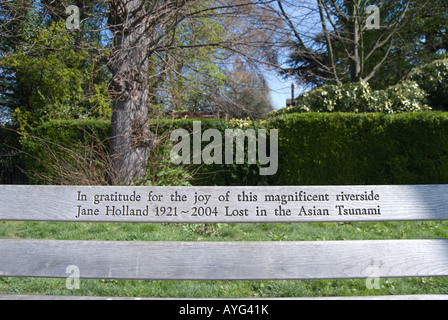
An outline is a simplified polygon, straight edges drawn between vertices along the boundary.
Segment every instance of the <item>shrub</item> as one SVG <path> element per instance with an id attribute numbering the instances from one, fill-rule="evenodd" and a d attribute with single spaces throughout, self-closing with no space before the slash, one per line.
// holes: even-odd
<path id="1" fill-rule="evenodd" d="M 260 183 L 259 168 L 257 165 L 242 164 L 244 165 L 230 164 L 215 164 L 207 165 L 203 164 L 197 165 L 191 164 L 183 167 L 191 174 L 191 183 L 195 185 L 215 185 L 219 186 L 232 185 L 252 185 Z M 169 137 L 173 131 L 180 128 L 185 130 L 192 134 L 194 121 L 200 121 L 202 133 L 209 129 L 217 129 L 224 135 L 226 129 L 239 128 L 243 130 L 260 126 L 261 122 L 255 122 L 247 119 L 243 120 L 235 120 L 228 122 L 224 120 L 212 119 L 180 119 L 176 120 L 165 119 L 161 119 L 151 122 L 151 126 L 152 132 L 156 132 L 158 136 L 165 136 L 163 144 L 166 151 L 164 158 L 170 160 L 170 152 L 173 145 L 169 140 Z M 211 142 L 202 142 L 201 150 Z M 223 146 L 223 160 L 225 149 Z M 194 140 L 191 138 L 190 144 Z M 190 151 L 193 152 L 192 146 Z M 193 159 L 192 152 L 191 159 Z"/>
<path id="2" fill-rule="evenodd" d="M 406 80 L 395 86 L 393 86 L 385 90 L 374 91 L 372 95 L 373 102 L 376 106 L 376 112 L 391 113 L 417 112 L 422 111 L 428 111 L 432 109 L 427 104 L 426 93 L 415 81 Z"/>
<path id="3" fill-rule="evenodd" d="M 408 184 L 448 184 L 448 114 L 440 112 L 408 112 L 397 114 L 373 113 L 356 114 L 352 113 L 308 113 L 280 115 L 263 122 L 256 122 L 245 120 L 234 120 L 229 123 L 221 120 L 202 120 L 202 131 L 214 127 L 224 133 L 225 128 L 262 128 L 279 130 L 279 172 L 273 176 L 260 176 L 258 165 L 206 165 L 174 166 L 170 160 L 171 142 L 167 138 L 175 128 L 183 128 L 192 133 L 194 120 L 160 120 L 152 122 L 152 130 L 161 138 L 148 163 L 148 175 L 140 184 L 147 185 L 268 185 L 357 185 Z M 28 172 L 35 172 L 32 183 L 51 184 L 107 184 L 108 164 L 99 149 L 108 156 L 109 123 L 80 121 L 72 122 L 53 121 L 35 129 L 32 136 L 25 137 L 22 142 L 29 157 L 27 164 Z"/>
<path id="4" fill-rule="evenodd" d="M 23 158 L 20 154 L 20 135 L 14 126 L 7 125 L 6 127 L 0 126 L 0 184 L 23 184 L 27 182 L 27 176 L 23 173 L 22 168 L 24 168 Z"/>
<path id="5" fill-rule="evenodd" d="M 267 120 L 266 127 L 279 128 L 279 170 L 277 175 L 273 177 L 271 183 L 277 185 L 348 185 L 419 184 L 448 183 L 448 114 L 436 112 L 423 112 L 419 113 L 405 113 L 392 115 L 376 113 L 356 114 L 337 113 L 333 114 L 311 113 L 284 115 Z"/>
<path id="6" fill-rule="evenodd" d="M 443 59 L 441 60 L 437 60 L 421 68 L 418 68 L 409 75 L 409 80 L 417 82 L 422 89 L 426 91 L 429 105 L 435 110 L 448 111 L 448 59 Z"/>
<path id="7" fill-rule="evenodd" d="M 66 120 L 62 121 L 49 121 L 35 128 L 28 134 L 24 134 L 22 138 L 22 150 L 25 155 L 26 172 L 32 184 L 72 185 L 106 185 L 112 183 L 110 179 L 114 176 L 109 154 L 110 147 L 109 143 L 110 125 L 107 121 L 91 120 Z"/>
<path id="8" fill-rule="evenodd" d="M 101 120 L 65 120 L 63 121 L 49 121 L 33 129 L 30 134 L 24 135 L 22 139 L 23 152 L 26 156 L 26 171 L 32 184 L 79 185 L 99 185 L 116 184 L 113 180 L 113 169 L 110 159 L 110 145 L 109 141 L 110 129 L 110 122 Z M 147 174 L 138 183 L 139 185 L 152 186 L 172 185 L 187 186 L 193 184 L 208 184 L 211 180 L 215 184 L 224 184 L 245 181 L 249 175 L 245 166 L 207 166 L 201 165 L 179 166 L 172 164 L 170 157 L 170 153 L 173 143 L 169 139 L 171 132 L 181 127 L 193 133 L 193 122 L 199 120 L 177 120 L 161 119 L 151 121 L 151 130 L 158 136 L 156 145 L 152 151 L 148 164 Z M 223 132 L 229 126 L 225 120 L 201 120 L 203 131 L 212 128 L 216 128 Z"/>
<path id="9" fill-rule="evenodd" d="M 20 149 L 20 136 L 17 130 L 14 126 L 0 126 L 0 151 L 3 150 L 7 151 L 16 150 Z"/>
<path id="10" fill-rule="evenodd" d="M 273 115 L 294 113 L 313 112 L 350 112 L 357 113 L 370 112 L 395 113 L 421 111 L 431 110 L 426 103 L 426 93 L 420 88 L 416 82 L 408 80 L 396 86 L 383 90 L 373 91 L 368 84 L 363 82 L 334 85 L 328 85 L 303 94 L 297 98 L 296 105 L 285 108 L 273 113 Z"/>
<path id="11" fill-rule="evenodd" d="M 185 166 L 179 166 L 172 163 L 170 157 L 170 152 L 172 144 L 167 135 L 158 135 L 158 142 L 151 151 L 151 155 L 148 161 L 146 175 L 141 180 L 137 182 L 137 185 L 144 186 L 191 186 L 191 182 L 194 174 Z"/>

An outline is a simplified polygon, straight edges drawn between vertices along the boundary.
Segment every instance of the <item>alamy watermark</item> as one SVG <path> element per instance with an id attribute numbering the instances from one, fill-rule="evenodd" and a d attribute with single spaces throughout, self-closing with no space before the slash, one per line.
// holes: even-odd
<path id="1" fill-rule="evenodd" d="M 367 267 L 365 271 L 368 276 L 366 280 L 366 286 L 368 290 L 378 290 L 381 288 L 380 283 L 380 268 L 376 265 L 373 262 L 372 265 L 368 267 Z"/>
<path id="2" fill-rule="evenodd" d="M 278 130 L 274 129 L 269 131 L 269 144 L 267 130 L 261 129 L 256 130 L 252 129 L 243 130 L 239 129 L 226 129 L 224 136 L 218 129 L 209 129 L 202 133 L 202 128 L 200 120 L 193 123 L 193 131 L 192 135 L 186 129 L 177 129 L 172 132 L 170 139 L 174 142 L 181 141 L 171 149 L 171 162 L 177 165 L 182 164 L 225 164 L 229 165 L 234 164 L 245 164 L 247 154 L 247 164 L 260 164 L 260 175 L 267 176 L 276 174 L 278 170 Z M 206 147 L 202 149 L 202 142 L 210 142 Z M 191 139 L 193 147 L 193 153 L 191 157 Z M 225 148 L 223 160 L 223 147 Z M 247 153 L 246 151 L 246 139 L 247 141 Z M 236 153 L 236 160 L 234 154 L 234 153 Z"/>
<path id="3" fill-rule="evenodd" d="M 78 6 L 74 5 L 71 5 L 66 8 L 66 14 L 67 14 L 71 15 L 66 19 L 66 26 L 68 30 L 80 29 L 80 10 Z"/>
<path id="4" fill-rule="evenodd" d="M 69 16 L 66 20 L 66 26 L 68 30 L 79 29 L 80 25 L 80 10 L 78 6 L 74 5 L 71 5 L 66 8 L 66 14 L 69 14 Z M 366 28 L 369 30 L 380 29 L 380 9 L 375 5 L 371 5 L 366 9 L 366 13 L 370 16 L 367 17 L 366 24 Z"/>
<path id="5" fill-rule="evenodd" d="M 366 21 L 366 27 L 368 30 L 379 29 L 380 29 L 380 10 L 377 6 L 373 5 L 372 5 L 367 8 L 366 13 L 369 14 L 369 15 Z"/>
<path id="6" fill-rule="evenodd" d="M 80 288 L 80 271 L 78 267 L 74 265 L 71 265 L 66 268 L 66 273 L 70 275 L 66 278 L 66 288 L 69 290 L 79 290 Z"/>

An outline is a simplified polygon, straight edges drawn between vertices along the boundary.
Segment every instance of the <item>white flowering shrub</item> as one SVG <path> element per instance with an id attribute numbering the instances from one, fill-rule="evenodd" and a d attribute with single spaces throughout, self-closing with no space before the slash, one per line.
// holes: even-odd
<path id="1" fill-rule="evenodd" d="M 242 119 L 238 119 L 234 118 L 229 121 L 229 125 L 234 128 L 243 130 L 249 128 L 253 126 L 253 122 L 250 118 Z"/>
<path id="2" fill-rule="evenodd" d="M 419 85 L 427 94 L 428 103 L 433 109 L 438 110 L 448 111 L 448 58 L 445 59 L 437 60 L 413 71 L 409 77 L 409 80 L 417 82 Z"/>
<path id="3" fill-rule="evenodd" d="M 290 106 L 280 110 L 272 115 L 290 113 L 317 112 L 349 112 L 358 113 L 371 112 L 394 113 L 426 111 L 431 109 L 427 104 L 426 97 L 426 93 L 416 82 L 408 80 L 386 90 L 375 91 L 365 82 L 334 85 L 328 85 L 303 94 L 297 98 L 295 106 Z"/>
<path id="4" fill-rule="evenodd" d="M 235 129 L 239 129 L 244 130 L 252 128 L 257 128 L 262 126 L 265 121 L 266 120 L 257 119 L 259 120 L 253 120 L 250 118 L 240 119 L 234 118 L 228 121 L 229 126 Z"/>
<path id="5" fill-rule="evenodd" d="M 432 109 L 427 104 L 427 94 L 415 81 L 406 80 L 398 85 L 391 87 L 386 90 L 376 91 L 373 94 L 374 99 L 377 99 L 377 112 L 394 113 L 428 111 Z"/>

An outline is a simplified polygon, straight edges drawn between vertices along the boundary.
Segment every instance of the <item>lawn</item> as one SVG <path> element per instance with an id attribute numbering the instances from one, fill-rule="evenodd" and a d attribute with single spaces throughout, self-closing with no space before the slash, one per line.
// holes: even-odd
<path id="1" fill-rule="evenodd" d="M 448 222 L 399 222 L 365 223 L 267 224 L 225 224 L 203 225 L 173 224 L 104 224 L 70 223 L 18 222 L 0 222 L 0 238 L 7 239 L 16 238 L 31 239 L 83 240 L 128 241 L 302 241 L 408 239 L 433 239 L 448 238 Z M 380 289 L 367 289 L 366 280 L 277 281 L 154 281 L 90 280 L 80 279 L 80 290 L 67 290 L 65 279 L 0 278 L 0 294 L 72 295 L 84 296 L 153 297 L 196 298 L 260 298 L 293 297 L 336 296 L 405 295 L 412 294 L 448 294 L 448 278 L 380 279 Z"/>

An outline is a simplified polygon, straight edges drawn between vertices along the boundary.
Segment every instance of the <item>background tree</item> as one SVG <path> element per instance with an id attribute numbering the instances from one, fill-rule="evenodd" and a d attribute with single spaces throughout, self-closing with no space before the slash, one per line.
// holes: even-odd
<path id="1" fill-rule="evenodd" d="M 219 48 L 205 44 L 221 43 L 225 28 L 218 19 L 211 17 L 203 17 L 191 21 L 187 21 L 174 30 L 170 36 L 173 40 L 171 47 L 155 52 L 152 74 L 155 74 L 150 84 L 154 104 L 159 104 L 166 111 L 211 111 L 212 88 L 223 85 L 224 75 L 221 66 L 223 62 L 224 56 Z M 192 48 L 188 48 L 191 44 Z"/>
<path id="2" fill-rule="evenodd" d="M 447 5 L 445 1 L 436 3 L 424 0 L 404 0 L 398 1 L 386 0 L 376 1 L 354 0 L 311 0 L 297 2 L 278 0 L 277 7 L 271 6 L 283 19 L 291 36 L 289 58 L 286 62 L 291 66 L 283 70 L 284 75 L 292 75 L 302 84 L 312 87 L 349 82 L 369 81 L 374 89 L 383 89 L 402 80 L 414 67 L 434 58 L 436 52 L 443 48 L 444 39 L 446 39 L 446 28 L 440 27 L 446 24 L 436 26 L 430 22 L 430 17 L 438 23 L 446 23 L 446 10 L 439 11 Z M 379 30 L 366 28 L 370 15 L 366 10 L 371 5 L 378 6 L 381 20 Z M 433 53 L 427 49 L 432 46 Z M 431 44 L 438 43 L 435 47 Z"/>
<path id="3" fill-rule="evenodd" d="M 409 7 L 408 20 L 398 32 L 394 38 L 393 46 L 390 48 L 386 47 L 378 48 L 365 63 L 364 69 L 371 70 L 386 57 L 383 63 L 375 74 L 369 79 L 369 83 L 373 89 L 385 89 L 400 82 L 404 79 L 415 69 L 431 62 L 444 56 L 447 48 L 447 32 L 446 27 L 448 20 L 448 3 L 445 1 L 411 1 Z M 364 44 L 373 43 L 375 38 L 382 31 L 381 30 L 371 30 L 365 33 L 363 40 Z M 393 2 L 389 8 L 385 6 L 381 14 L 384 20 L 388 21 L 388 13 L 394 11 Z"/>
<path id="4" fill-rule="evenodd" d="M 240 60 L 236 60 L 231 69 L 226 70 L 225 75 L 226 76 L 225 85 L 218 89 L 214 97 L 213 102 L 217 110 L 225 112 L 234 118 L 245 119 L 245 118 L 258 119 L 263 119 L 273 110 L 271 100 L 270 89 L 267 83 L 265 76 L 261 71 L 254 68 L 250 68 L 248 64 Z"/>
<path id="5" fill-rule="evenodd" d="M 4 1 L 0 3 L 0 32 L 1 36 L 0 41 L 0 62 L 4 60 L 8 55 L 24 46 L 29 45 L 34 32 L 33 31 L 30 15 L 32 0 L 16 0 L 14 1 Z M 20 106 L 19 96 L 14 93 L 16 86 L 14 79 L 14 71 L 2 63 L 0 66 L 0 113 L 4 119 L 11 115 L 14 109 Z"/>
<path id="6" fill-rule="evenodd" d="M 104 56 L 97 54 L 102 51 L 101 36 L 98 31 L 90 32 L 84 30 L 94 26 L 85 24 L 81 25 L 79 31 L 68 31 L 64 20 L 57 18 L 66 10 L 54 1 L 44 1 L 37 3 L 30 1 L 13 1 L 2 4 L 2 9 L 9 14 L 4 16 L 6 22 L 3 26 L 6 35 L 3 50 L 4 54 L 0 62 L 5 79 L 1 88 L 1 95 L 7 98 L 2 105 L 10 113 L 14 112 L 15 118 L 21 124 L 22 128 L 51 119 L 64 119 L 102 117 L 110 116 L 110 106 L 107 88 L 109 74 L 104 66 Z"/>
<path id="7" fill-rule="evenodd" d="M 126 184 L 143 176 L 146 169 L 146 163 L 153 144 L 154 138 L 148 127 L 148 114 L 151 103 L 149 88 L 153 75 L 150 75 L 152 57 L 159 52 L 175 52 L 176 44 L 175 33 L 187 24 L 201 26 L 201 19 L 207 18 L 211 21 L 219 21 L 220 25 L 232 24 L 235 19 L 240 18 L 249 19 L 251 11 L 261 5 L 271 1 L 228 0 L 218 1 L 210 1 L 162 0 L 149 2 L 141 0 L 129 0 L 125 1 L 111 0 L 108 25 L 113 34 L 112 55 L 109 63 L 112 74 L 112 87 L 114 95 L 112 121 L 112 159 L 118 175 L 118 179 Z M 254 44 L 247 36 L 243 36 L 245 29 L 242 33 L 223 33 L 217 42 L 202 42 L 200 36 L 189 44 L 177 46 L 178 48 L 188 50 L 206 47 L 214 47 L 235 52 L 245 52 L 243 48 L 264 48 L 268 46 L 267 42 Z"/>
<path id="8" fill-rule="evenodd" d="M 277 52 L 273 43 L 277 36 L 274 30 L 281 24 L 281 20 L 262 6 L 248 5 L 248 1 L 227 1 L 234 4 L 236 9 L 232 15 L 228 14 L 225 19 L 217 14 L 198 17 L 191 22 L 187 21 L 178 27 L 173 34 L 175 41 L 168 49 L 155 52 L 158 62 L 157 79 L 152 87 L 155 91 L 156 101 L 169 110 L 192 111 L 227 111 L 231 109 L 228 105 L 218 104 L 224 108 L 218 107 L 217 98 L 223 103 L 223 100 L 215 94 L 226 89 L 231 83 L 227 76 L 234 66 L 236 60 L 245 62 L 246 67 L 254 70 L 277 65 Z M 216 1 L 208 1 L 208 3 L 218 5 Z"/>
<path id="9" fill-rule="evenodd" d="M 242 55 L 248 60 L 259 63 L 272 63 L 273 58 L 271 38 L 275 37 L 272 27 L 275 23 L 261 31 L 262 24 L 269 23 L 269 12 L 262 6 L 273 1 L 267 0 L 210 0 L 206 1 L 190 0 L 146 0 L 62 1 L 43 0 L 37 1 L 14 0 L 4 2 L 4 13 L 0 17 L 5 38 L 15 37 L 19 50 L 5 41 L 6 50 L 1 62 L 5 83 L 2 96 L 20 97 L 21 101 L 7 107 L 16 111 L 16 118 L 25 122 L 43 121 L 49 118 L 62 118 L 97 117 L 105 114 L 97 105 L 107 106 L 105 82 L 111 98 L 111 156 L 117 176 L 115 180 L 127 185 L 145 175 L 147 159 L 153 146 L 154 136 L 148 125 L 149 111 L 162 103 L 173 109 L 185 108 L 199 110 L 205 108 L 215 89 L 224 83 L 225 59 L 234 54 Z M 75 4 L 80 8 L 81 22 L 79 30 L 63 30 L 63 23 L 68 18 L 64 8 L 69 4 Z M 28 43 L 17 36 L 26 36 L 29 29 Z"/>

